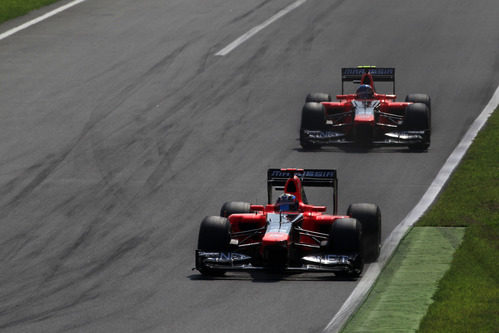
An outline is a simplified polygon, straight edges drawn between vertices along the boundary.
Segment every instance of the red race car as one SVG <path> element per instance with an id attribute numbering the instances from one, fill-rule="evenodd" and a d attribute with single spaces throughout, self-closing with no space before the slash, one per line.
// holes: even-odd
<path id="1" fill-rule="evenodd" d="M 356 68 L 342 68 L 342 94 L 336 96 L 338 101 L 331 101 L 331 95 L 324 93 L 311 93 L 306 98 L 306 102 L 302 110 L 300 133 L 300 144 L 305 149 L 316 149 L 326 145 L 339 145 L 355 143 L 363 145 L 404 145 L 415 150 L 425 150 L 430 146 L 431 124 L 431 101 L 429 96 L 425 94 L 411 94 L 407 95 L 404 102 L 397 102 L 395 92 L 395 68 L 377 68 L 373 66 L 360 66 Z M 375 91 L 374 81 L 392 82 L 392 94 L 380 94 Z M 344 83 L 349 81 L 359 85 L 355 93 L 349 94 L 344 94 Z"/>
<path id="2" fill-rule="evenodd" d="M 195 252 L 195 268 L 205 275 L 222 275 L 227 271 L 244 271 L 267 270 L 287 273 L 314 272 L 334 272 L 336 276 L 357 277 L 361 274 L 364 262 L 376 261 L 380 253 L 381 231 L 381 211 L 376 205 L 364 203 L 350 205 L 346 215 L 337 215 L 337 206 L 338 192 L 336 171 L 319 169 L 268 169 L 268 205 L 254 205 L 243 202 L 226 202 L 221 209 L 220 216 L 206 216 L 200 226 L 197 250 Z M 333 215 L 326 214 L 326 206 L 316 206 L 308 203 L 303 187 L 327 187 L 332 188 Z M 276 191 L 282 192 L 273 204 L 272 194 Z"/>

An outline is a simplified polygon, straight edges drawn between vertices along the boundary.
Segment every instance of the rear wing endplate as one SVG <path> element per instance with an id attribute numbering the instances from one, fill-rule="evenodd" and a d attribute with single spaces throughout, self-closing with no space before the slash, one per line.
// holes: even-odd
<path id="1" fill-rule="evenodd" d="M 287 180 L 295 175 L 300 178 L 303 187 L 331 187 L 333 190 L 333 210 L 335 215 L 337 211 L 338 191 L 337 171 L 333 169 L 268 169 L 267 176 L 268 200 L 269 205 L 272 203 L 272 190 L 276 187 L 284 187 Z"/>
<path id="2" fill-rule="evenodd" d="M 384 68 L 372 66 L 357 66 L 359 67 L 347 68 L 342 68 L 341 72 L 342 82 L 342 95 L 344 92 L 343 86 L 344 82 L 348 82 L 361 83 L 361 81 L 363 74 L 368 73 L 372 75 L 373 81 L 389 82 L 393 82 L 393 93 L 395 93 L 395 68 Z"/>

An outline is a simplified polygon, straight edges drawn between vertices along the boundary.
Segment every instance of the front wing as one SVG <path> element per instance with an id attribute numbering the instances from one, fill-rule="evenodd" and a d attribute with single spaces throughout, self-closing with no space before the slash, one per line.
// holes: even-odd
<path id="1" fill-rule="evenodd" d="M 311 144 L 322 145 L 332 145 L 353 144 L 358 142 L 349 138 L 342 132 L 326 130 L 325 131 L 311 130 L 302 130 L 300 134 L 300 140 Z M 416 144 L 425 142 L 426 138 L 428 135 L 428 131 L 404 131 L 400 130 L 400 131 L 387 132 L 383 134 L 383 138 L 371 141 L 371 144 L 376 145 L 390 145 L 395 146 Z"/>
<path id="2" fill-rule="evenodd" d="M 296 266 L 275 267 L 271 266 L 255 266 L 251 264 L 252 257 L 244 254 L 233 252 L 208 252 L 196 250 L 195 255 L 196 269 L 200 271 L 204 269 L 227 271 L 261 271 L 277 269 L 280 271 L 291 273 L 316 272 L 344 272 L 350 274 L 361 274 L 355 264 L 360 259 L 358 254 L 343 254 L 345 255 L 333 254 L 307 255 L 301 258 L 302 266 Z"/>

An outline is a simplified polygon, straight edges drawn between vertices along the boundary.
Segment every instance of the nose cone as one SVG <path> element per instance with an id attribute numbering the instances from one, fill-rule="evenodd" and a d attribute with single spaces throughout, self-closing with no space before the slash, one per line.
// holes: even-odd
<path id="1" fill-rule="evenodd" d="M 289 256 L 288 249 L 289 234 L 277 232 L 271 232 L 264 235 L 262 242 L 262 253 L 264 261 L 264 265 L 274 268 L 279 268 L 287 266 Z"/>
<path id="2" fill-rule="evenodd" d="M 270 232 L 265 234 L 262 240 L 262 245 L 264 246 L 279 245 L 284 245 L 284 246 L 288 243 L 289 239 L 289 234 L 285 233 L 277 232 Z"/>
<path id="3" fill-rule="evenodd" d="M 379 106 L 379 101 L 375 100 L 369 101 L 354 101 L 352 102 L 355 113 L 354 122 L 357 124 L 368 124 L 373 125 L 375 121 L 375 111 Z"/>
<path id="4" fill-rule="evenodd" d="M 374 114 L 357 114 L 356 116 L 355 114 L 354 122 L 359 123 L 365 124 L 374 123 Z"/>

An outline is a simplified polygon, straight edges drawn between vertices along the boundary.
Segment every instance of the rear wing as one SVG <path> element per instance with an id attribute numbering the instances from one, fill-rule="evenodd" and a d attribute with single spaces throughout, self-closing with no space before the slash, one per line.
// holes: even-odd
<path id="1" fill-rule="evenodd" d="M 372 66 L 357 66 L 359 67 L 347 68 L 342 68 L 341 72 L 342 82 L 342 95 L 344 92 L 344 82 L 348 82 L 361 83 L 362 76 L 367 73 L 369 73 L 374 81 L 389 82 L 393 82 L 393 94 L 395 94 L 395 68 L 384 68 Z"/>
<path id="2" fill-rule="evenodd" d="M 300 178 L 303 187 L 331 187 L 333 190 L 333 213 L 337 214 L 338 198 L 338 189 L 337 172 L 333 169 L 268 169 L 267 176 L 268 204 L 273 203 L 272 196 L 272 189 L 278 187 L 284 187 L 287 180 L 295 175 Z"/>

